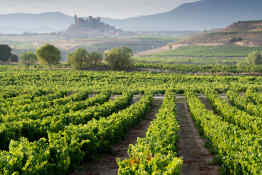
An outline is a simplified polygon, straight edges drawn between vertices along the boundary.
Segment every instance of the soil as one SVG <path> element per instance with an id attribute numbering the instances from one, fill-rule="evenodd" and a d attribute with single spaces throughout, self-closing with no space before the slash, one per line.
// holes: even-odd
<path id="1" fill-rule="evenodd" d="M 137 53 L 136 56 L 149 56 L 155 54 L 156 54 L 167 51 L 172 50 L 179 49 L 177 48 L 188 46 L 220 46 L 225 44 L 223 43 L 196 43 L 192 44 L 186 43 L 180 42 L 182 43 L 176 43 L 170 44 L 159 48 L 151 49 L 153 50 L 148 50 L 141 52 Z M 171 45 L 171 49 L 170 47 L 169 45 Z"/>
<path id="2" fill-rule="evenodd" d="M 205 105 L 206 109 L 211 110 L 212 112 L 213 108 L 210 103 L 207 97 L 205 96 L 199 96 L 200 101 Z"/>
<path id="3" fill-rule="evenodd" d="M 116 161 L 116 158 L 120 158 L 122 160 L 126 158 L 128 158 L 128 148 L 130 144 L 134 144 L 137 142 L 137 138 L 140 137 L 145 137 L 146 132 L 149 126 L 151 121 L 155 118 L 156 114 L 162 103 L 163 99 L 163 96 L 162 98 L 158 97 L 153 99 L 153 103 L 151 109 L 144 120 L 140 122 L 137 126 L 129 130 L 128 134 L 127 134 L 126 138 L 119 143 L 115 145 L 112 146 L 112 150 L 111 153 L 107 153 L 101 154 L 97 157 L 97 159 L 91 162 L 88 162 L 83 165 L 78 172 L 75 172 L 70 175 L 117 175 L 118 169 Z M 137 101 L 140 97 L 141 96 L 135 96 L 133 100 L 133 102 Z"/>
<path id="4" fill-rule="evenodd" d="M 205 145 L 205 140 L 200 137 L 198 130 L 195 126 L 188 109 L 186 102 L 186 99 L 184 98 L 179 97 L 179 102 L 177 102 L 177 119 L 180 125 L 179 137 L 178 146 L 178 150 L 179 156 L 183 158 L 184 161 L 182 169 L 181 175 L 219 175 L 219 167 L 213 163 L 213 159 L 214 157 L 208 150 L 204 145 Z"/>
<path id="5" fill-rule="evenodd" d="M 110 98 L 111 100 L 115 100 L 117 98 L 121 97 L 121 95 L 112 94 Z"/>
<path id="6" fill-rule="evenodd" d="M 89 98 L 93 97 L 97 95 L 97 93 L 92 93 L 88 95 L 88 99 Z"/>
<path id="7" fill-rule="evenodd" d="M 132 104 L 138 102 L 141 97 L 141 95 L 139 94 L 135 95 L 134 95 L 132 99 Z"/>

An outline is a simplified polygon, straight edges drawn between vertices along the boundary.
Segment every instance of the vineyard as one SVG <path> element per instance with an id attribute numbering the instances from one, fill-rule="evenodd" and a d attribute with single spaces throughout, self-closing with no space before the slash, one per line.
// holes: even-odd
<path id="1" fill-rule="evenodd" d="M 262 99 L 261 87 L 262 76 L 213 76 L 187 75 L 166 73 L 99 71 L 47 70 L 16 70 L 0 67 L 0 174 L 7 175 L 107 175 L 195 175 L 202 174 L 219 175 L 262 175 Z"/>
<path id="2" fill-rule="evenodd" d="M 175 56 L 202 57 L 246 57 L 249 53 L 253 51 L 257 51 L 261 50 L 261 47 L 248 47 L 232 45 L 224 45 L 220 46 L 187 46 L 181 47 L 177 49 L 164 52 L 157 54 L 152 55 L 155 56 Z"/>

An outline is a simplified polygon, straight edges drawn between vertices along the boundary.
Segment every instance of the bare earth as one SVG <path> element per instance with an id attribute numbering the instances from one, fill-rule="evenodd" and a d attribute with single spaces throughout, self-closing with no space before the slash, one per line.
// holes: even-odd
<path id="1" fill-rule="evenodd" d="M 137 141 L 137 137 L 145 137 L 146 132 L 149 126 L 151 121 L 154 119 L 156 114 L 162 103 L 163 97 L 162 98 L 158 97 L 153 99 L 153 104 L 151 109 L 152 109 L 147 115 L 145 119 L 140 122 L 135 128 L 130 129 L 125 140 L 124 140 L 117 144 L 113 146 L 112 147 L 112 152 L 101 155 L 95 160 L 91 162 L 87 162 L 82 166 L 80 171 L 72 173 L 71 175 L 117 175 L 118 169 L 116 161 L 116 157 L 117 158 L 123 159 L 128 158 L 127 150 L 128 151 L 129 144 L 135 144 Z M 134 101 L 138 101 L 138 97 L 135 97 Z"/>
<path id="2" fill-rule="evenodd" d="M 169 51 L 170 49 L 168 45 L 166 46 L 162 46 L 164 47 L 154 49 L 141 52 L 136 54 L 136 56 L 146 56 L 159 53 L 166 51 Z M 176 49 L 183 46 L 187 46 L 187 44 L 172 44 L 172 50 Z"/>
<path id="3" fill-rule="evenodd" d="M 181 175 L 219 175 L 219 167 L 213 164 L 213 160 L 214 156 L 205 148 L 205 141 L 199 136 L 198 129 L 195 127 L 194 122 L 188 110 L 187 103 L 186 105 L 186 100 L 187 99 L 179 97 L 179 102 L 177 102 L 177 119 L 180 125 L 179 138 L 178 146 L 179 154 L 183 159 L 184 161 L 182 169 Z"/>
<path id="4" fill-rule="evenodd" d="M 213 110 L 213 108 L 210 103 L 206 96 L 199 96 L 200 101 L 204 104 L 205 104 L 207 110 L 208 109 L 209 110 Z"/>
<path id="5" fill-rule="evenodd" d="M 171 50 L 169 46 L 169 45 L 154 49 L 141 52 L 136 54 L 136 56 L 149 56 L 155 54 L 156 54 L 167 51 L 172 50 L 178 49 L 178 48 L 186 46 L 194 46 L 192 45 L 199 46 L 220 46 L 225 44 L 221 43 L 196 43 L 192 44 L 184 43 L 175 43 L 171 44 L 172 46 Z"/>

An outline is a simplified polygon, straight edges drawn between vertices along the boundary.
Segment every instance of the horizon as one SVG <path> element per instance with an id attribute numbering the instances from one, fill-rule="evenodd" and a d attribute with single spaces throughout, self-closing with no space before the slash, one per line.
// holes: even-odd
<path id="1" fill-rule="evenodd" d="M 251 4 L 244 0 L 223 0 L 219 1 L 215 0 L 177 0 L 170 2 L 172 0 L 165 0 L 163 3 L 158 0 L 140 0 L 142 1 L 135 0 L 131 3 L 127 4 L 126 0 L 121 1 L 119 0 L 110 1 L 111 5 L 103 0 L 98 0 L 89 4 L 86 0 L 75 0 L 74 4 L 69 1 L 62 3 L 62 0 L 47 0 L 49 3 L 38 0 L 28 0 L 28 7 L 24 4 L 20 5 L 27 0 L 16 0 L 6 3 L 0 7 L 1 11 L 1 25 L 0 33 L 6 34 L 21 33 L 41 33 L 64 32 L 73 24 L 73 15 L 84 18 L 90 16 L 102 18 L 102 22 L 124 31 L 199 31 L 223 28 L 232 24 L 238 21 L 262 20 L 261 10 L 262 4 L 261 0 L 254 0 L 255 3 Z"/>
<path id="2" fill-rule="evenodd" d="M 174 9 L 181 5 L 186 3 L 200 1 L 198 0 L 167 0 L 163 4 L 163 0 L 159 0 L 152 2 L 149 0 L 137 0 L 133 1 L 132 5 L 128 4 L 128 1 L 118 0 L 113 0 L 118 2 L 112 3 L 104 0 L 100 0 L 93 2 L 92 6 L 88 6 L 88 2 L 84 2 L 81 0 L 75 0 L 73 4 L 69 1 L 61 3 L 61 0 L 56 0 L 51 3 L 48 2 L 49 0 L 43 2 L 38 0 L 34 0 L 29 6 L 28 3 L 24 3 L 25 0 L 15 0 L 11 2 L 6 0 L 6 3 L 1 5 L 0 10 L 1 11 L 0 15 L 21 14 L 36 14 L 58 12 L 62 13 L 66 15 L 73 16 L 76 14 L 81 17 L 90 16 L 97 16 L 105 18 L 123 19 L 142 16 L 149 15 L 166 12 Z M 81 2 L 76 4 L 76 1 Z"/>

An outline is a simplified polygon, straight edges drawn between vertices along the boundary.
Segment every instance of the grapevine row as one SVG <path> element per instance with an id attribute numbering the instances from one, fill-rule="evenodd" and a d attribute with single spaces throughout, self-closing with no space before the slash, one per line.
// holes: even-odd
<path id="1" fill-rule="evenodd" d="M 249 115 L 249 114 L 244 111 L 240 110 L 237 108 L 228 104 L 228 102 L 224 99 L 219 98 L 217 94 L 215 94 L 215 92 L 206 91 L 205 94 L 206 94 L 214 109 L 217 112 L 222 116 L 225 121 L 232 123 L 238 126 L 243 129 L 249 130 L 251 132 L 255 134 L 261 134 L 262 130 L 262 122 L 261 118 Z"/>
<path id="2" fill-rule="evenodd" d="M 148 174 L 179 175 L 181 170 L 183 161 L 177 157 L 176 150 L 176 142 L 178 138 L 178 134 L 179 126 L 176 120 L 175 110 L 176 106 L 174 101 L 175 93 L 171 91 L 167 91 L 165 95 L 163 103 L 157 115 L 157 117 L 150 125 L 146 134 L 146 138 L 138 138 L 136 145 L 129 145 L 129 158 L 121 161 L 118 159 L 118 164 L 119 168 L 118 173 L 120 175 L 135 174 L 133 175 Z"/>
<path id="3" fill-rule="evenodd" d="M 105 117 L 117 111 L 126 107 L 130 104 L 133 94 L 134 93 L 128 93 L 114 100 L 111 100 L 99 106 L 88 107 L 87 109 L 80 111 L 72 112 L 67 114 L 63 114 L 55 116 L 50 116 L 42 119 L 32 120 L 26 120 L 10 122 L 7 122 L 0 125 L 0 138 L 1 136 L 0 144 L 0 148 L 7 149 L 11 139 L 17 139 L 21 137 L 26 137 L 30 140 L 37 140 L 42 137 L 48 138 L 48 131 L 52 131 L 57 132 L 64 129 L 67 126 L 71 124 L 84 124 L 93 119 L 98 119 L 101 117 Z M 100 96 L 96 96 L 89 99 L 96 99 Z"/>
<path id="4" fill-rule="evenodd" d="M 29 119 L 33 119 L 33 120 L 45 118 L 49 116 L 62 115 L 66 114 L 70 112 L 79 111 L 77 110 L 85 109 L 89 106 L 91 106 L 97 104 L 101 104 L 108 100 L 110 97 L 111 93 L 109 92 L 104 92 L 92 98 L 88 98 L 88 96 L 89 92 L 83 92 L 77 93 L 71 96 L 64 98 L 54 99 L 56 100 L 33 104 L 29 106 L 23 107 L 21 108 L 23 108 L 25 112 L 16 112 L 10 113 L 1 117 L 1 120 L 5 122 L 15 121 L 20 120 Z"/>
<path id="5" fill-rule="evenodd" d="M 258 117 L 262 117 L 262 109 L 260 105 L 256 105 L 249 101 L 248 98 L 244 97 L 245 96 L 240 96 L 237 92 L 230 90 L 231 91 L 227 91 L 227 95 L 230 100 L 231 103 L 236 106 L 242 110 L 244 110 L 248 112 L 249 114 L 254 115 Z"/>
<path id="6" fill-rule="evenodd" d="M 216 115 L 211 111 L 207 110 L 204 105 L 200 101 L 193 93 L 187 92 L 187 99 L 189 107 L 193 117 L 201 131 L 208 140 L 211 148 L 213 152 L 217 154 L 217 160 L 219 164 L 221 164 L 222 173 L 226 175 L 228 174 L 232 175 L 247 174 L 258 175 L 262 173 L 262 164 L 261 166 L 262 155 L 261 151 L 262 147 L 261 143 L 262 137 L 250 133 L 250 132 L 241 129 L 237 126 L 224 121 L 220 117 Z"/>
<path id="7" fill-rule="evenodd" d="M 84 125 L 71 125 L 65 128 L 65 130 L 58 133 L 48 133 L 48 139 L 42 137 L 39 141 L 29 142 L 25 137 L 17 141 L 11 141 L 9 151 L 2 151 L 0 154 L 0 173 L 4 175 L 50 175 L 62 175 L 67 173 L 74 167 L 79 165 L 84 158 L 91 158 L 99 152 L 109 149 L 112 144 L 117 142 L 122 137 L 126 134 L 129 128 L 137 124 L 145 115 L 151 105 L 152 99 L 152 94 L 143 97 L 136 103 L 122 111 L 113 114 L 106 119 L 101 117 L 99 120 L 93 120 Z"/>
<path id="8" fill-rule="evenodd" d="M 247 89 L 245 93 L 245 98 L 246 96 L 249 100 L 257 105 L 261 105 L 262 103 L 262 94 L 259 93 L 255 91 L 255 89 L 250 88 L 248 89 Z"/>
<path id="9" fill-rule="evenodd" d="M 18 111 L 19 109 L 23 110 L 21 109 L 26 108 L 24 109 L 25 111 L 27 107 L 33 104 L 43 103 L 49 101 L 51 101 L 58 98 L 63 98 L 70 92 L 62 90 L 55 93 L 51 93 L 46 95 L 34 96 L 33 96 L 30 94 L 21 95 L 13 98 L 11 100 L 7 100 L 2 103 L 1 106 L 1 107 L 3 110 L 2 114 L 7 114 L 14 110 Z"/>

